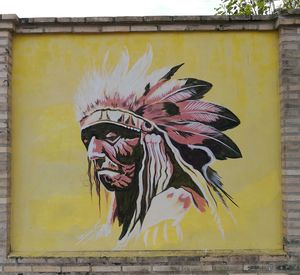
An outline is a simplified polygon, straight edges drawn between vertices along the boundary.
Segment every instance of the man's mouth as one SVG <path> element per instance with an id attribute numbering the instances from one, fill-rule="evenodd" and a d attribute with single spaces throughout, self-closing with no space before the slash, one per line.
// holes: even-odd
<path id="1" fill-rule="evenodd" d="M 118 171 L 113 171 L 108 169 L 104 169 L 97 172 L 98 177 L 103 184 L 107 187 L 109 186 L 113 186 L 115 181 L 115 177 L 119 176 L 122 174 Z"/>
<path id="2" fill-rule="evenodd" d="M 102 169 L 104 170 L 100 170 L 97 172 L 98 176 L 105 175 L 112 177 L 122 174 L 118 171 L 114 171 L 109 169 Z"/>

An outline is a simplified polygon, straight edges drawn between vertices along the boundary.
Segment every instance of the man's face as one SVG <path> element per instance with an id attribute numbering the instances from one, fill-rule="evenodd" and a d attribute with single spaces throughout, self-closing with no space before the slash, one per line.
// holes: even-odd
<path id="1" fill-rule="evenodd" d="M 141 156 L 140 133 L 123 127 L 108 123 L 100 123 L 84 129 L 81 133 L 81 138 L 87 150 L 88 159 L 94 163 L 95 171 L 100 182 L 110 191 L 128 189 L 131 185 L 135 175 L 136 163 L 139 163 Z"/>

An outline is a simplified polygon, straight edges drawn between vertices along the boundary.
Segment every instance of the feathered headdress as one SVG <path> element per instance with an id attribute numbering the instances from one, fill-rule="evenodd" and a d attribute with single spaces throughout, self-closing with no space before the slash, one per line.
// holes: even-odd
<path id="1" fill-rule="evenodd" d="M 152 61 L 152 52 L 150 48 L 130 69 L 128 68 L 129 60 L 128 52 L 124 52 L 119 63 L 112 72 L 106 72 L 104 68 L 99 72 L 90 72 L 82 82 L 76 97 L 77 117 L 82 129 L 98 123 L 110 122 L 140 132 L 148 133 L 154 130 L 159 131 L 163 136 L 167 145 L 171 150 L 180 166 L 198 185 L 208 205 L 213 209 L 216 203 L 210 189 L 214 190 L 226 207 L 226 202 L 223 195 L 232 200 L 223 188 L 220 178 L 216 172 L 207 165 L 216 159 L 223 160 L 227 158 L 238 158 L 242 156 L 236 144 L 222 132 L 228 129 L 235 127 L 240 123 L 239 119 L 229 110 L 221 106 L 200 100 L 211 89 L 212 84 L 205 81 L 192 78 L 186 78 L 177 80 L 171 78 L 183 64 L 172 67 L 168 67 L 157 70 L 148 75 L 148 71 Z M 202 175 L 206 179 L 206 184 L 198 182 Z"/>

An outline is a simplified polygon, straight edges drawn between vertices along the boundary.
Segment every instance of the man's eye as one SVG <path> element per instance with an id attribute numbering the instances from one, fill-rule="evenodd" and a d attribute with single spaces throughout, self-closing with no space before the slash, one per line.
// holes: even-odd
<path id="1" fill-rule="evenodd" d="M 121 137 L 119 136 L 115 133 L 113 132 L 109 132 L 111 133 L 108 133 L 105 137 L 106 140 L 110 142 L 115 142 Z"/>

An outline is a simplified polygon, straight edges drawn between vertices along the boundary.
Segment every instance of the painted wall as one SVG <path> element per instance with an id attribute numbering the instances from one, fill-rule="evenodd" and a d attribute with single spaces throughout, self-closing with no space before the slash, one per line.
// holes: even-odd
<path id="1" fill-rule="evenodd" d="M 201 214 L 191 206 L 181 223 L 183 240 L 179 239 L 174 228 L 168 224 L 168 240 L 164 240 L 163 224 L 148 231 L 146 247 L 143 236 L 127 245 L 126 250 L 221 250 L 225 249 L 278 250 L 282 248 L 281 213 L 278 73 L 277 32 L 257 33 L 186 33 L 143 34 L 71 35 L 15 36 L 13 48 L 12 145 L 13 150 L 12 169 L 12 226 L 11 233 L 12 251 L 20 255 L 44 255 L 58 251 L 64 253 L 71 251 L 110 251 L 115 248 L 120 232 L 118 225 L 114 225 L 111 236 L 96 239 L 94 234 L 80 243 L 80 236 L 91 230 L 97 222 L 105 220 L 108 204 L 105 198 L 101 198 L 101 214 L 98 208 L 98 199 L 95 192 L 91 200 L 87 174 L 86 151 L 80 139 L 80 129 L 75 117 L 73 97 L 80 82 L 85 73 L 101 66 L 106 52 L 110 51 L 109 66 L 116 65 L 124 48 L 128 48 L 132 65 L 145 51 L 150 43 L 153 51 L 153 60 L 150 71 L 168 65 L 185 64 L 176 74 L 176 78 L 193 77 L 211 82 L 214 86 L 205 96 L 205 100 L 224 106 L 234 112 L 242 122 L 239 126 L 226 132 L 238 145 L 244 158 L 215 162 L 212 167 L 221 175 L 225 188 L 240 207 L 229 204 L 235 223 L 222 207 L 217 208 L 225 234 L 223 239 L 209 210 Z M 156 243 L 152 238 L 157 234 Z"/>

